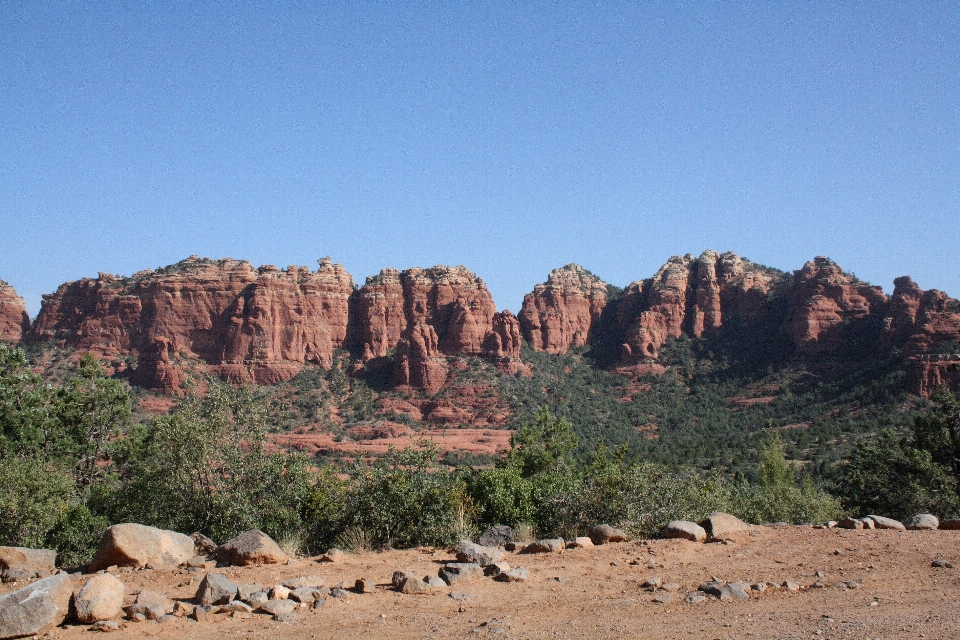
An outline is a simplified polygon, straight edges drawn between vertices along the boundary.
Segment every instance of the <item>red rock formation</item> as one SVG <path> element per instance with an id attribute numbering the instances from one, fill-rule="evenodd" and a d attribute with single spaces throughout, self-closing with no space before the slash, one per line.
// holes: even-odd
<path id="1" fill-rule="evenodd" d="M 28 331 L 30 323 L 23 300 L 8 283 L 0 280 L 0 342 L 11 344 L 20 342 L 24 332 Z"/>
<path id="2" fill-rule="evenodd" d="M 955 391 L 960 389 L 960 353 L 953 354 L 930 354 L 911 357 L 909 361 L 908 380 L 908 390 L 912 393 L 928 398 L 941 385 Z"/>
<path id="3" fill-rule="evenodd" d="M 786 328 L 800 353 L 811 354 L 834 350 L 841 345 L 845 337 L 844 324 L 876 313 L 886 313 L 887 297 L 880 287 L 868 285 L 843 272 L 840 267 L 826 257 L 817 257 L 795 273 L 791 284 L 790 309 Z"/>
<path id="4" fill-rule="evenodd" d="M 347 301 L 353 289 L 351 276 L 341 267 L 324 258 L 317 272 L 293 266 L 282 272 L 270 266 L 255 270 L 248 262 L 229 259 L 214 261 L 192 257 L 170 267 L 121 279 L 101 273 L 99 279 L 86 279 L 62 285 L 55 294 L 45 296 L 39 317 L 27 336 L 33 341 L 53 341 L 61 345 L 90 351 L 105 359 L 135 356 L 139 359 L 133 381 L 148 388 L 178 391 L 185 378 L 179 361 L 198 360 L 207 371 L 226 378 L 271 383 L 294 376 L 305 361 L 329 367 L 334 349 L 341 347 L 346 335 L 348 314 Z"/>
<path id="5" fill-rule="evenodd" d="M 617 309 L 618 320 L 626 339 L 621 349 L 623 362 L 633 362 L 658 358 L 658 348 L 669 338 L 677 338 L 684 334 L 697 337 L 722 326 L 725 321 L 736 319 L 749 324 L 762 318 L 766 310 L 768 295 L 784 281 L 782 274 L 759 266 L 731 253 L 720 254 L 707 250 L 698 259 L 691 255 L 671 257 L 652 279 L 631 283 Z"/>
<path id="6" fill-rule="evenodd" d="M 550 272 L 547 282 L 536 285 L 533 292 L 525 296 L 519 318 L 524 337 L 538 350 L 553 353 L 564 353 L 573 348 L 585 345 L 590 337 L 592 328 L 599 319 L 607 302 L 608 288 L 606 283 L 576 264 L 570 264 Z"/>
<path id="7" fill-rule="evenodd" d="M 364 361 L 388 355 L 391 349 L 397 349 L 394 377 L 400 384 L 420 387 L 434 393 L 446 378 L 445 356 L 481 356 L 508 370 L 519 367 L 520 340 L 518 320 L 508 311 L 497 313 L 492 297 L 481 279 L 464 267 L 437 266 L 429 269 L 414 268 L 401 272 L 386 268 L 377 276 L 370 278 L 354 296 L 359 347 Z M 438 343 L 433 347 L 433 336 Z"/>

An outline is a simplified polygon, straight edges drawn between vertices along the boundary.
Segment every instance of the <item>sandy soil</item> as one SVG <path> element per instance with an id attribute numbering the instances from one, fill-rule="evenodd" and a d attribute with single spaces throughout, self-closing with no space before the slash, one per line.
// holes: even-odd
<path id="1" fill-rule="evenodd" d="M 451 638 L 497 636 L 508 638 L 960 638 L 960 531 L 848 531 L 790 527 L 781 529 L 764 528 L 760 534 L 747 535 L 729 543 L 698 544 L 675 540 L 628 542 L 552 555 L 507 555 L 511 565 L 530 569 L 528 582 L 505 584 L 486 578 L 429 595 L 404 595 L 388 589 L 391 574 L 400 569 L 435 575 L 441 563 L 454 557 L 446 550 L 423 549 L 352 555 L 337 564 L 321 564 L 305 558 L 283 566 L 220 569 L 236 583 L 258 582 L 268 586 L 296 576 L 319 575 L 331 586 L 369 576 L 378 582 L 377 593 L 329 599 L 319 610 L 303 610 L 294 622 L 280 623 L 258 613 L 243 619 L 220 614 L 211 622 L 130 623 L 111 637 L 204 638 Z M 750 601 L 685 603 L 684 596 L 713 577 L 726 581 L 795 581 L 803 587 L 798 593 L 779 590 L 754 595 Z M 131 570 L 118 573 L 130 593 L 148 587 L 185 600 L 194 594 L 203 572 Z M 668 605 L 653 602 L 654 594 L 639 586 L 653 576 L 682 585 Z M 57 628 L 50 634 L 57 638 L 89 637 L 86 626 Z M 844 589 L 834 585 L 845 580 L 862 580 L 863 589 Z M 932 559 L 948 558 L 958 569 L 930 567 Z M 810 588 L 819 579 L 826 588 Z M 451 598 L 455 590 L 464 600 Z"/>

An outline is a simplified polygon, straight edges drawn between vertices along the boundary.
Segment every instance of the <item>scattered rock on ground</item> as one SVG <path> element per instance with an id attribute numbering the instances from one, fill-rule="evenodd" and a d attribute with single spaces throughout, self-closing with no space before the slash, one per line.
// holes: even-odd
<path id="1" fill-rule="evenodd" d="M 707 597 L 696 593 L 693 593 L 686 596 L 685 602 L 691 604 L 698 604 L 707 601 Z"/>
<path id="2" fill-rule="evenodd" d="M 125 590 L 124 584 L 116 577 L 108 573 L 100 573 L 94 575 L 86 581 L 74 598 L 74 604 L 77 618 L 81 623 L 90 624 L 101 621 L 117 619 L 121 616 Z"/>
<path id="3" fill-rule="evenodd" d="M 478 545 L 468 540 L 461 540 L 457 545 L 455 549 L 455 553 L 459 562 L 466 563 L 475 563 L 481 566 L 486 566 L 502 560 L 504 556 L 504 552 L 497 548 Z"/>
<path id="4" fill-rule="evenodd" d="M 663 530 L 661 535 L 665 538 L 675 538 L 684 539 L 696 542 L 704 542 L 707 537 L 707 533 L 705 529 L 696 523 L 688 521 L 676 520 L 668 523 Z"/>
<path id="5" fill-rule="evenodd" d="M 255 583 L 238 585 L 236 595 L 237 598 L 245 601 L 253 595 L 263 591 L 262 585 Z"/>
<path id="6" fill-rule="evenodd" d="M 860 530 L 864 528 L 864 524 L 861 520 L 849 517 L 844 517 L 839 521 L 837 526 L 840 528 L 854 530 Z"/>
<path id="7" fill-rule="evenodd" d="M 324 554 L 318 558 L 317 562 L 334 563 L 342 561 L 344 556 L 344 552 L 336 548 L 331 548 Z"/>
<path id="8" fill-rule="evenodd" d="M 94 623 L 90 628 L 91 631 L 100 632 L 111 632 L 120 630 L 120 623 L 116 620 L 104 620 Z"/>
<path id="9" fill-rule="evenodd" d="M 397 590 L 401 589 L 405 580 L 412 577 L 416 577 L 413 573 L 405 571 L 395 571 L 392 576 L 391 584 Z"/>
<path id="10" fill-rule="evenodd" d="M 469 581 L 483 576 L 483 571 L 479 564 L 473 563 L 449 563 L 440 568 L 438 576 L 451 586 L 455 583 Z"/>
<path id="11" fill-rule="evenodd" d="M 932 561 L 931 566 L 937 568 L 954 568 L 951 562 L 945 559 L 937 559 Z"/>
<path id="12" fill-rule="evenodd" d="M 204 576 L 200 584 L 195 597 L 197 602 L 206 605 L 224 604 L 231 601 L 237 596 L 239 587 L 222 574 L 212 573 Z"/>
<path id="13" fill-rule="evenodd" d="M 376 589 L 376 584 L 374 580 L 366 578 L 361 578 L 356 580 L 354 590 L 358 593 L 364 594 L 365 593 L 375 593 Z"/>
<path id="14" fill-rule="evenodd" d="M 515 541 L 513 528 L 505 525 L 497 525 L 486 530 L 480 537 L 478 541 L 480 545 L 489 547 L 492 546 L 503 546 L 508 543 Z"/>
<path id="15" fill-rule="evenodd" d="M 162 616 L 172 613 L 174 606 L 174 602 L 162 594 L 152 590 L 142 590 L 137 596 L 134 604 L 127 606 L 125 610 L 130 618 L 141 615 L 150 620 L 159 620 Z"/>
<path id="16" fill-rule="evenodd" d="M 291 589 L 282 585 L 277 585 L 270 589 L 269 594 L 269 600 L 284 600 L 288 599 L 291 592 Z"/>
<path id="17" fill-rule="evenodd" d="M 672 602 L 672 596 L 667 593 L 660 593 L 652 598 L 652 602 L 660 604 L 668 604 Z"/>
<path id="18" fill-rule="evenodd" d="M 619 529 L 615 528 L 608 524 L 600 524 L 592 528 L 589 537 L 595 545 L 600 545 L 610 543 L 627 541 L 628 537 L 625 532 Z"/>
<path id="19" fill-rule="evenodd" d="M 522 567 L 518 567 L 499 574 L 493 579 L 500 582 L 521 582 L 526 580 L 529 576 L 529 571 Z"/>
<path id="20" fill-rule="evenodd" d="M 867 516 L 875 523 L 877 529 L 901 530 L 905 530 L 904 524 L 894 519 L 881 516 L 871 515 Z"/>
<path id="21" fill-rule="evenodd" d="M 567 549 L 585 549 L 592 548 L 595 546 L 593 542 L 589 537 L 585 536 L 580 536 L 582 537 L 577 537 L 572 541 L 567 544 Z"/>
<path id="22" fill-rule="evenodd" d="M 217 559 L 221 562 L 232 565 L 239 566 L 288 563 L 289 557 L 280 548 L 274 540 L 258 529 L 254 529 L 245 532 L 219 546 L 217 550 Z"/>
<path id="23" fill-rule="evenodd" d="M 564 548 L 564 541 L 559 538 L 555 539 L 544 539 L 529 543 L 521 549 L 520 553 L 526 554 L 533 553 L 554 553 L 562 551 Z"/>
<path id="24" fill-rule="evenodd" d="M 189 537 L 180 533 L 132 523 L 112 525 L 105 531 L 96 554 L 89 568 L 89 572 L 96 572 L 114 565 L 121 567 L 133 567 L 174 568 L 186 562 L 194 556 L 194 541 Z"/>
<path id="25" fill-rule="evenodd" d="M 409 576 L 404 580 L 400 589 L 401 593 L 411 595 L 428 594 L 434 592 L 434 587 L 432 587 L 422 580 L 414 576 Z"/>
<path id="26" fill-rule="evenodd" d="M 274 616 L 286 613 L 293 613 L 298 605 L 292 601 L 284 599 L 285 600 L 270 600 L 260 606 L 258 610 Z"/>
<path id="27" fill-rule="evenodd" d="M 14 638 L 38 634 L 63 623 L 69 613 L 70 603 L 73 592 L 71 580 L 67 574 L 61 573 L 35 582 L 23 588 L 0 597 L 0 638 Z"/>
<path id="28" fill-rule="evenodd" d="M 487 566 L 484 569 L 484 574 L 488 576 L 492 576 L 494 577 L 511 569 L 510 565 L 506 562 L 498 562 Z"/>
<path id="29" fill-rule="evenodd" d="M 918 514 L 911 517 L 905 524 L 906 528 L 910 530 L 935 530 L 939 528 L 939 521 L 937 517 L 931 514 Z"/>
<path id="30" fill-rule="evenodd" d="M 749 588 L 749 584 L 736 582 L 737 583 L 729 583 L 724 585 L 719 588 L 718 596 L 721 601 L 738 600 L 750 600 Z"/>

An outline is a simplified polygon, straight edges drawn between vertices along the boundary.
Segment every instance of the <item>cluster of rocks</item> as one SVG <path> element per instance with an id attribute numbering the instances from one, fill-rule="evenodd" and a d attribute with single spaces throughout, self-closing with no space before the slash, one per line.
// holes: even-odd
<path id="1" fill-rule="evenodd" d="M 241 566 L 255 564 L 287 563 L 290 559 L 271 538 L 259 530 L 250 530 L 218 546 L 200 533 L 192 536 L 133 523 L 110 526 L 103 535 L 96 554 L 88 569 L 93 574 L 75 591 L 71 576 L 55 568 L 56 552 L 52 550 L 0 547 L 0 570 L 4 582 L 19 582 L 40 579 L 16 591 L 0 596 L 0 639 L 33 635 L 62 624 L 72 612 L 78 621 L 104 631 L 119 629 L 121 617 L 132 621 L 151 620 L 161 621 L 190 615 L 196 620 L 214 610 L 208 592 L 217 584 L 229 591 L 226 578 L 205 577 L 197 597 L 198 605 L 176 602 L 159 593 L 147 590 L 137 593 L 132 603 L 125 605 L 126 587 L 115 574 L 121 567 L 137 569 L 171 569 L 179 567 L 210 569 L 216 566 Z M 252 609 L 251 604 L 232 600 L 242 594 L 252 596 L 262 590 L 234 585 L 234 595 L 227 598 L 222 593 L 217 604 L 231 611 Z M 290 595 L 283 595 L 284 585 L 277 585 L 263 601 L 288 599 Z"/>
<path id="2" fill-rule="evenodd" d="M 860 518 L 846 517 L 838 521 L 831 521 L 819 526 L 823 528 L 840 528 L 854 530 L 862 530 L 883 529 L 904 531 L 909 530 L 960 530 L 960 519 L 953 519 L 942 521 L 932 514 L 918 514 L 911 517 L 904 523 L 894 519 L 875 515 L 869 515 Z"/>
<path id="3" fill-rule="evenodd" d="M 761 528 L 745 523 L 734 516 L 720 512 L 716 512 L 698 524 L 691 521 L 677 520 L 669 522 L 662 531 L 662 537 L 667 538 L 673 538 L 684 539 L 699 543 L 708 542 L 721 542 L 743 533 L 759 533 Z"/>
<path id="4" fill-rule="evenodd" d="M 683 600 L 686 604 L 698 604 L 713 599 L 723 601 L 748 600 L 766 593 L 779 591 L 796 592 L 805 590 L 826 588 L 826 584 L 818 580 L 809 585 L 803 586 L 796 582 L 788 580 L 777 582 L 762 581 L 754 582 L 728 582 L 715 579 L 701 585 L 694 591 L 687 593 Z M 665 581 L 660 577 L 653 577 L 640 584 L 641 588 L 654 593 L 653 602 L 661 604 L 668 604 L 674 601 L 676 592 L 682 591 L 683 587 L 678 583 Z M 863 584 L 857 580 L 849 580 L 836 583 L 834 587 L 840 589 L 863 589 Z"/>

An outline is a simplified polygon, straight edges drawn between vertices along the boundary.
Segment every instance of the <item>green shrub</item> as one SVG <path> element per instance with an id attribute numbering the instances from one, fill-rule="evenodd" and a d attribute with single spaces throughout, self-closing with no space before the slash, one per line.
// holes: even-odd
<path id="1" fill-rule="evenodd" d="M 471 483 L 470 494 L 477 511 L 479 524 L 483 527 L 505 524 L 511 526 L 533 521 L 536 509 L 533 500 L 533 486 L 530 481 L 522 477 L 516 468 L 494 468 L 484 470 L 478 473 Z"/>
<path id="2" fill-rule="evenodd" d="M 74 483 L 71 475 L 41 457 L 33 455 L 21 457 L 0 452 L 0 545 L 9 546 L 42 547 L 48 533 L 67 511 L 74 495 Z"/>
<path id="3" fill-rule="evenodd" d="M 77 503 L 69 506 L 47 534 L 45 540 L 45 546 L 58 550 L 57 565 L 69 569 L 83 568 L 92 561 L 104 532 L 109 525 L 107 518 L 93 515 L 85 503 Z"/>

